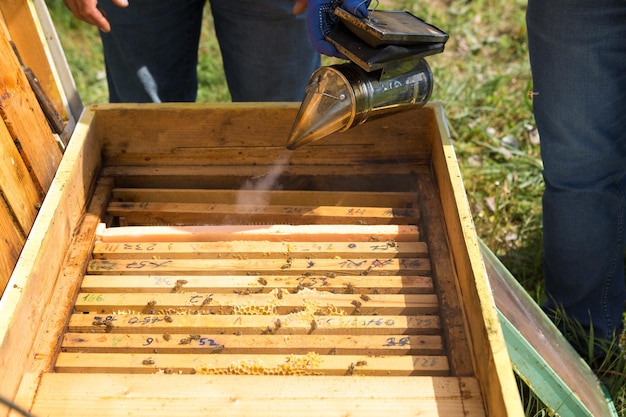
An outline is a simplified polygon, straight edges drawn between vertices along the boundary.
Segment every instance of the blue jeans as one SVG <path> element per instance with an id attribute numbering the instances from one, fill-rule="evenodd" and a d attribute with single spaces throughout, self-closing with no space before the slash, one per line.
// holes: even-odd
<path id="1" fill-rule="evenodd" d="M 527 12 L 528 43 L 535 95 L 533 99 L 534 113 L 541 140 L 541 153 L 544 165 L 545 191 L 543 197 L 544 273 L 549 308 L 562 307 L 568 316 L 578 321 L 600 338 L 608 338 L 622 329 L 622 317 L 626 295 L 624 271 L 626 182 L 626 0 L 529 0 Z"/>
<path id="2" fill-rule="evenodd" d="M 127 8 L 116 7 L 108 0 L 100 0 L 99 5 L 111 23 L 111 33 L 101 33 L 109 92 L 110 102 L 176 102 L 195 101 L 197 94 L 197 79 L 198 50 L 202 21 L 202 12 L 207 0 L 131 0 Z M 295 0 L 210 0 L 216 34 L 221 49 L 227 82 L 233 101 L 301 101 L 310 75 L 320 64 L 320 58 L 309 41 L 304 14 L 295 16 L 291 12 Z"/>

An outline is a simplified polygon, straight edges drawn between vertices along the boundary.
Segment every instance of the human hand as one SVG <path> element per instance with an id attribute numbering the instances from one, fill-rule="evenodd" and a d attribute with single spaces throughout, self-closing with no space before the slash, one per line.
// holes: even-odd
<path id="1" fill-rule="evenodd" d="M 97 27 L 104 32 L 110 32 L 111 29 L 110 24 L 103 13 L 97 6 L 99 0 L 64 0 L 65 5 L 72 13 L 75 17 Z M 128 0 L 111 0 L 113 4 L 119 7 L 128 7 Z"/>
<path id="2" fill-rule="evenodd" d="M 294 14 L 299 14 L 305 11 L 307 7 L 307 0 L 296 0 L 292 10 L 293 15 Z"/>
<path id="3" fill-rule="evenodd" d="M 307 25 L 310 39 L 315 49 L 321 53 L 330 56 L 345 58 L 334 46 L 325 40 L 325 37 L 338 22 L 338 18 L 334 14 L 334 10 L 340 6 L 357 17 L 364 18 L 368 16 L 368 8 L 371 0 L 309 0 L 307 9 Z"/>

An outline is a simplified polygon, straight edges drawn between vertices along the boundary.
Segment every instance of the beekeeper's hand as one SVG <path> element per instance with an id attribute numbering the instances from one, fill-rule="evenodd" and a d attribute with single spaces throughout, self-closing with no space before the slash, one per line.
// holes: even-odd
<path id="1" fill-rule="evenodd" d="M 65 5 L 73 14 L 77 18 L 93 25 L 97 27 L 104 32 L 110 32 L 111 29 L 110 24 L 103 12 L 97 7 L 98 0 L 64 0 Z M 128 0 L 110 0 L 115 5 L 121 7 L 128 7 Z"/>
<path id="2" fill-rule="evenodd" d="M 338 18 L 334 14 L 334 10 L 339 6 L 358 17 L 363 18 L 368 17 L 368 8 L 371 0 L 308 0 L 307 13 L 307 25 L 310 39 L 315 49 L 321 53 L 330 56 L 345 58 L 334 46 L 325 40 L 325 37 L 338 22 Z"/>

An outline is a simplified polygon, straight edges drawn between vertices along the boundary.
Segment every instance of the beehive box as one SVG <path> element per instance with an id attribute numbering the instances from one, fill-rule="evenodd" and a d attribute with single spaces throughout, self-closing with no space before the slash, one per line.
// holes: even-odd
<path id="1" fill-rule="evenodd" d="M 522 416 L 523 411 L 482 262 L 466 197 L 440 103 L 373 121 L 292 152 L 284 147 L 298 104 L 236 104 L 93 105 L 82 115 L 0 305 L 0 361 L 4 394 L 37 416 L 208 415 L 236 416 L 327 415 Z"/>

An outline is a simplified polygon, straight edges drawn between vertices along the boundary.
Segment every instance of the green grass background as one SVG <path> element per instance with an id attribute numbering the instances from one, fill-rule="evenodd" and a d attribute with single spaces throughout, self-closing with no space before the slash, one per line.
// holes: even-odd
<path id="1" fill-rule="evenodd" d="M 427 58 L 434 73 L 435 85 L 432 99 L 443 102 L 478 233 L 535 300 L 542 302 L 541 255 L 541 221 L 542 165 L 539 154 L 539 141 L 532 115 L 532 86 L 527 51 L 525 21 L 526 1 L 522 0 L 380 0 L 379 8 L 408 10 L 449 33 L 450 39 L 443 54 Z M 46 0 L 49 7 L 81 97 L 85 104 L 107 102 L 107 93 L 103 62 L 97 30 L 73 17 L 64 6 L 62 0 Z M 199 82 L 198 102 L 226 101 L 230 99 L 222 68 L 218 45 L 213 34 L 210 13 L 205 13 L 205 23 L 200 45 Z M 620 416 L 625 416 L 624 358 L 616 355 L 600 366 L 597 372 L 605 378 Z M 528 416 L 550 415 L 549 411 L 536 401 L 520 383 Z"/>

